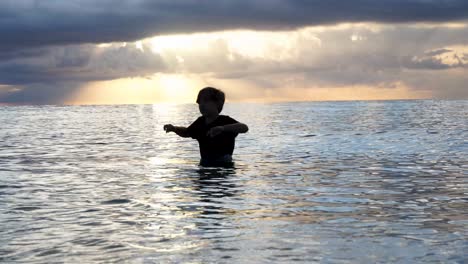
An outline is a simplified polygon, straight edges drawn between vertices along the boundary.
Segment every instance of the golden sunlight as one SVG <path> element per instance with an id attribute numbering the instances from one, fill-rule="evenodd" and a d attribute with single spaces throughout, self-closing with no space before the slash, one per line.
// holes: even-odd
<path id="1" fill-rule="evenodd" d="M 194 102 L 198 91 L 203 85 L 188 77 L 184 75 L 176 74 L 157 74 L 156 77 L 157 86 L 161 91 L 161 96 L 164 101 L 169 102 L 175 102 L 179 103 L 184 102 Z"/>
<path id="2" fill-rule="evenodd" d="M 129 78 L 106 81 L 92 82 L 82 87 L 66 101 L 66 104 L 150 104 L 163 102 L 168 103 L 194 103 L 198 90 L 205 85 L 202 80 L 189 75 L 173 74 L 156 74 L 149 78 Z"/>
<path id="3" fill-rule="evenodd" d="M 362 86 L 328 87 L 297 87 L 287 86 L 280 88 L 272 88 L 270 89 L 258 87 L 253 84 L 246 81 L 238 80 L 225 80 L 216 80 L 216 85 L 226 88 L 227 97 L 228 101 L 249 102 L 261 102 L 265 103 L 274 102 L 301 101 L 335 101 L 358 100 L 398 100 L 421 99 L 429 99 L 433 97 L 432 92 L 427 90 L 418 90 L 412 89 L 401 83 L 397 83 L 392 87 L 380 87 Z"/>

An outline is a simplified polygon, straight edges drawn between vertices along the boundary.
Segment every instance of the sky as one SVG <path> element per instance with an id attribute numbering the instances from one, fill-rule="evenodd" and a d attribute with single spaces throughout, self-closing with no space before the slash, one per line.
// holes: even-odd
<path id="1" fill-rule="evenodd" d="M 464 0 L 239 0 L 71 0 L 1 0 L 0 8 L 0 104 L 114 104 L 170 102 L 185 103 L 194 101 L 198 90 L 206 86 L 218 87 L 227 93 L 227 101 L 257 101 L 264 102 L 287 101 L 421 99 L 468 99 L 468 1 Z"/>

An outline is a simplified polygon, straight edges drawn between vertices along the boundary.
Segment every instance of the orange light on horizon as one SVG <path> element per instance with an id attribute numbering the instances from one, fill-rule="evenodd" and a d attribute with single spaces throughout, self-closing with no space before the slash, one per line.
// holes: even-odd
<path id="1" fill-rule="evenodd" d="M 84 86 L 66 100 L 65 104 L 136 104 L 171 103 L 188 103 L 194 102 L 197 92 L 203 86 L 200 82 L 187 76 L 178 74 L 157 74 L 149 78 L 129 78 L 105 81 L 92 82 Z"/>
<path id="2" fill-rule="evenodd" d="M 251 85 L 247 83 L 217 80 L 209 85 L 199 80 L 187 78 L 182 75 L 162 74 L 152 79 L 139 78 L 94 82 L 83 87 L 66 101 L 65 104 L 142 104 L 167 103 L 194 103 L 199 90 L 206 86 L 214 86 L 222 89 L 226 94 L 226 102 L 258 102 L 263 103 L 301 101 L 332 101 L 367 100 L 394 100 L 427 99 L 433 98 L 433 93 L 423 90 L 417 91 L 400 84 L 395 87 L 377 87 L 359 86 L 337 87 L 309 87 L 305 88 L 291 87 L 268 89 Z"/>

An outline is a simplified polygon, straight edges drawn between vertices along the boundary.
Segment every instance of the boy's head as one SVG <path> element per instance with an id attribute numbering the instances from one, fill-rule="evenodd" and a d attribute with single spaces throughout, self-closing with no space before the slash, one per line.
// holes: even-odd
<path id="1" fill-rule="evenodd" d="M 225 100 L 225 94 L 221 90 L 211 87 L 205 87 L 199 91 L 196 102 L 199 104 L 199 108 L 202 115 L 209 115 L 218 114 L 222 111 Z"/>

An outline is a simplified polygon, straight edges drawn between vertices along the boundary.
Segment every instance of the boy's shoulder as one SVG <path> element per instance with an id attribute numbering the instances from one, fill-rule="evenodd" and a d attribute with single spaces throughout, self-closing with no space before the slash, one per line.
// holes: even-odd
<path id="1" fill-rule="evenodd" d="M 217 120 L 217 121 L 229 124 L 236 123 L 238 123 L 238 121 L 227 115 L 219 115 L 218 119 Z"/>
<path id="2" fill-rule="evenodd" d="M 238 121 L 227 115 L 219 115 L 216 119 L 212 124 L 223 125 L 236 123 L 240 123 Z M 193 123 L 193 124 L 198 125 L 203 125 L 205 124 L 205 120 L 203 116 L 199 116 Z"/>
<path id="3" fill-rule="evenodd" d="M 218 115 L 218 118 L 217 116 L 216 120 L 220 120 L 233 119 L 233 118 L 227 115 Z M 204 116 L 200 116 L 194 121 L 204 120 Z"/>

